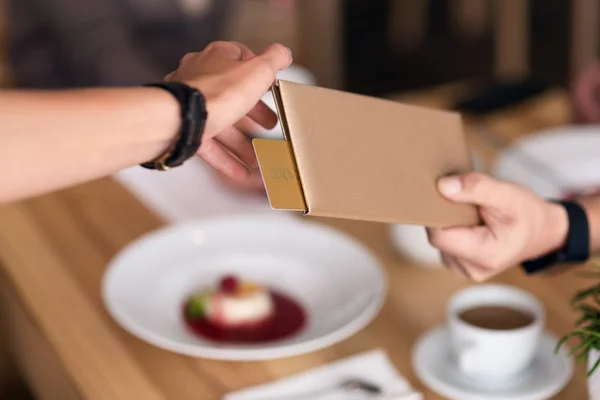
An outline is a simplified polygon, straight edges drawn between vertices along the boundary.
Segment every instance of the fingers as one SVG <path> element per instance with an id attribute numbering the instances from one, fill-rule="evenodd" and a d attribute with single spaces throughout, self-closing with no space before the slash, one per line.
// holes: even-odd
<path id="1" fill-rule="evenodd" d="M 254 52 L 245 45 L 239 42 L 235 41 L 229 41 L 221 42 L 217 41 L 212 43 L 214 48 L 221 50 L 230 50 L 229 48 L 231 47 L 229 54 L 233 59 L 240 60 L 246 60 L 251 58 L 255 56 Z M 238 47 L 234 50 L 232 46 Z M 216 44 L 216 46 L 213 45 Z"/>
<path id="2" fill-rule="evenodd" d="M 235 124 L 236 129 L 245 135 L 249 137 L 255 137 L 261 130 L 261 126 L 253 120 L 246 116 L 245 116 L 237 122 Z"/>
<path id="3" fill-rule="evenodd" d="M 465 174 L 441 178 L 438 182 L 438 189 L 443 196 L 453 201 L 487 207 L 497 207 L 503 209 L 510 206 L 514 190 L 514 186 L 496 179 L 484 174 L 473 172 Z"/>
<path id="4" fill-rule="evenodd" d="M 219 132 L 223 127 L 234 123 L 244 116 L 249 114 L 250 118 L 267 128 L 271 128 L 276 125 L 277 119 L 275 114 L 260 102 L 261 97 L 267 92 L 275 80 L 277 71 L 288 66 L 292 60 L 288 50 L 285 46 L 278 44 L 269 46 L 263 53 L 245 61 L 231 70 L 230 76 L 219 89 L 219 94 L 215 95 L 214 108 L 219 110 L 213 114 L 227 116 L 219 121 L 213 118 L 213 124 L 210 130 L 215 133 Z M 209 89 L 204 89 L 205 94 Z"/>
<path id="5" fill-rule="evenodd" d="M 242 60 L 244 55 L 248 53 L 248 52 L 252 53 L 247 47 L 242 44 L 237 42 L 227 41 L 215 41 L 208 44 L 202 53 L 211 53 L 211 57 L 215 58 L 220 57 L 230 60 Z"/>
<path id="6" fill-rule="evenodd" d="M 481 282 L 490 278 L 503 270 L 508 266 L 505 259 L 497 254 L 498 247 L 494 245 L 494 241 L 492 237 L 492 233 L 485 225 L 471 228 L 427 229 L 428 238 L 432 245 L 441 251 L 443 263 L 459 275 L 478 282 Z"/>
<path id="7" fill-rule="evenodd" d="M 498 272 L 492 269 L 485 268 L 458 258 L 446 253 L 441 253 L 442 260 L 445 265 L 460 278 L 467 279 L 477 282 L 483 282 L 495 276 Z"/>
<path id="8" fill-rule="evenodd" d="M 445 254 L 443 261 L 453 269 L 479 282 L 489 278 L 524 260 L 547 252 L 549 235 L 556 231 L 556 239 L 552 243 L 564 243 L 564 224 L 557 230 L 551 227 L 559 223 L 547 223 L 550 218 L 557 221 L 565 220 L 563 214 L 549 210 L 546 203 L 531 191 L 511 183 L 499 181 L 491 177 L 477 173 L 469 173 L 440 179 L 438 183 L 438 189 L 446 198 L 457 202 L 477 205 L 484 225 L 433 229 L 427 230 L 430 243 Z"/>
<path id="9" fill-rule="evenodd" d="M 442 252 L 450 254 L 456 257 L 478 262 L 488 251 L 487 247 L 488 237 L 491 233 L 486 226 L 478 226 L 475 227 L 439 228 L 431 228 L 427 230 L 429 240 L 432 245 Z"/>
<path id="10" fill-rule="evenodd" d="M 282 70 L 288 67 L 292 62 L 292 54 L 290 49 L 278 43 L 276 43 L 267 47 L 257 58 L 267 62 L 267 63 L 272 69 L 275 72 Z"/>
<path id="11" fill-rule="evenodd" d="M 235 42 L 231 42 L 236 45 L 240 48 L 241 52 L 241 59 L 243 60 L 247 60 L 255 56 L 254 52 L 248 48 L 248 47 L 241 43 L 233 41 Z"/>
<path id="12" fill-rule="evenodd" d="M 203 141 L 198 152 L 198 154 L 204 161 L 215 169 L 228 177 L 238 181 L 243 181 L 247 179 L 251 172 L 237 159 L 226 150 L 220 143 L 213 139 L 208 139 Z"/>
<path id="13" fill-rule="evenodd" d="M 258 168 L 258 162 L 250 139 L 234 127 L 230 126 L 216 136 L 215 139 L 246 165 L 251 168 Z"/>
<path id="14" fill-rule="evenodd" d="M 241 132 L 247 136 L 251 137 L 255 137 L 263 131 L 263 128 L 272 129 L 266 126 L 259 124 L 249 117 L 245 116 L 241 119 L 235 123 L 235 127 Z"/>
<path id="15" fill-rule="evenodd" d="M 484 282 L 492 278 L 505 270 L 500 270 L 492 269 L 473 264 L 461 260 L 462 267 L 467 271 L 469 275 L 471 280 L 479 283 Z"/>
<path id="16" fill-rule="evenodd" d="M 268 106 L 261 101 L 260 101 L 248 112 L 247 116 L 257 123 L 263 127 L 267 129 L 271 129 L 275 127 L 278 121 L 277 116 Z"/>
<path id="17" fill-rule="evenodd" d="M 203 60 L 209 58 L 212 66 L 218 72 L 220 72 L 233 61 L 247 60 L 255 57 L 255 54 L 246 46 L 238 42 L 228 41 L 216 41 L 208 44 L 205 49 L 198 53 L 188 53 L 181 59 L 180 66 L 199 58 Z"/>
<path id="18" fill-rule="evenodd" d="M 291 52 L 288 48 L 280 44 L 272 44 L 262 53 L 246 61 L 245 62 L 245 73 L 248 77 L 248 81 L 243 83 L 247 91 L 258 92 L 262 96 L 271 86 L 275 80 L 277 72 L 286 68 L 290 65 L 292 61 Z"/>
<path id="19" fill-rule="evenodd" d="M 253 170 L 250 174 L 246 180 L 242 181 L 232 180 L 231 178 L 227 177 L 219 173 L 216 178 L 219 179 L 220 183 L 234 191 L 243 193 L 247 194 L 264 195 L 265 191 L 264 185 L 261 174 L 259 170 Z"/>
<path id="20" fill-rule="evenodd" d="M 458 277 L 464 279 L 471 279 L 471 278 L 467 271 L 460 264 L 456 258 L 446 253 L 441 253 L 441 258 L 444 265 Z"/>
<path id="21" fill-rule="evenodd" d="M 264 193 L 265 190 L 264 183 L 260 170 L 256 169 L 252 170 L 248 178 L 243 183 L 243 189 L 261 193 Z"/>

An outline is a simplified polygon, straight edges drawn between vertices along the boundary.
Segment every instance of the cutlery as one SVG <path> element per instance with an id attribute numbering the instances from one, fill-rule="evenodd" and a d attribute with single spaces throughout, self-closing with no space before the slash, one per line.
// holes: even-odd
<path id="1" fill-rule="evenodd" d="M 359 399 L 370 400 L 422 400 L 423 398 L 420 393 L 410 391 L 396 394 L 383 394 L 381 388 L 377 385 L 361 379 L 353 378 L 341 382 L 329 388 L 315 390 L 299 393 L 293 396 L 279 397 L 273 397 L 268 399 L 262 398 L 259 400 L 316 400 L 322 397 L 338 393 L 343 393 L 363 395 Z M 358 399 L 359 397 L 353 397 L 351 399 Z"/>
<path id="2" fill-rule="evenodd" d="M 259 400 L 304 400 L 311 399 L 316 400 L 317 398 L 332 394 L 339 392 L 356 393 L 363 393 L 368 399 L 377 400 L 377 396 L 381 396 L 382 390 L 378 385 L 360 379 L 354 378 L 352 379 L 345 380 L 331 387 L 309 391 L 290 396 L 265 399 L 256 399 Z"/>

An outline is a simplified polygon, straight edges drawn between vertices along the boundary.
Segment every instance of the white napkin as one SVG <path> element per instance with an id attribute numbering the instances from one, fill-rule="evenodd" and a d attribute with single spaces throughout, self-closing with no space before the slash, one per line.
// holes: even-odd
<path id="1" fill-rule="evenodd" d="M 286 400 L 290 398 L 297 400 L 305 399 L 310 400 L 401 400 L 422 400 L 422 394 L 413 392 L 411 386 L 407 380 L 400 376 L 384 351 L 377 349 L 334 362 L 282 380 L 232 393 L 226 395 L 222 400 Z M 362 394 L 339 391 L 327 391 L 345 380 L 354 378 L 360 379 L 378 386 L 382 389 L 382 394 L 375 397 Z M 320 391 L 322 389 L 324 394 L 320 396 L 310 392 Z M 307 397 L 302 397 L 304 392 Z"/>
<path id="2" fill-rule="evenodd" d="M 192 158 L 182 166 L 166 172 L 151 171 L 138 166 L 127 169 L 117 173 L 114 177 L 152 211 L 170 223 L 211 216 L 228 215 L 239 213 L 276 213 L 271 209 L 266 197 L 236 193 L 225 187 L 213 177 L 212 170 L 198 158 Z"/>

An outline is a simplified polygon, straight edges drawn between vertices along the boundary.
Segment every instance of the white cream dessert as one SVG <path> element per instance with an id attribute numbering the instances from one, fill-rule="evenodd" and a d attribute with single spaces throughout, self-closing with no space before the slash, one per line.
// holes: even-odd
<path id="1" fill-rule="evenodd" d="M 188 306 L 188 316 L 193 318 L 203 317 L 213 324 L 225 328 L 241 328 L 259 325 L 271 318 L 274 312 L 274 305 L 270 292 L 256 283 L 248 281 L 241 281 L 232 276 L 226 276 L 221 281 L 217 289 L 209 289 L 191 297 Z"/>

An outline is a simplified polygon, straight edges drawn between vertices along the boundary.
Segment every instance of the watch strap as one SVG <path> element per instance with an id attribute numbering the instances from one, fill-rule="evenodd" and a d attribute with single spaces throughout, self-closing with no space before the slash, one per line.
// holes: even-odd
<path id="1" fill-rule="evenodd" d="M 526 261 L 521 265 L 527 274 L 536 274 L 546 270 L 555 264 L 568 263 L 577 263 L 587 261 L 590 256 L 590 238 L 589 223 L 587 215 L 583 207 L 576 202 L 568 201 L 556 202 L 563 206 L 568 216 L 568 234 L 564 246 L 560 249 L 547 254 L 535 259 Z"/>
<path id="2" fill-rule="evenodd" d="M 154 87 L 163 89 L 169 92 L 176 98 L 180 105 L 181 127 L 176 140 L 166 153 L 155 160 L 141 164 L 144 168 L 159 170 L 167 170 L 181 165 L 195 154 L 199 149 L 207 117 L 206 105 L 204 97 L 200 91 L 181 82 L 160 82 L 144 85 L 147 87 Z"/>

